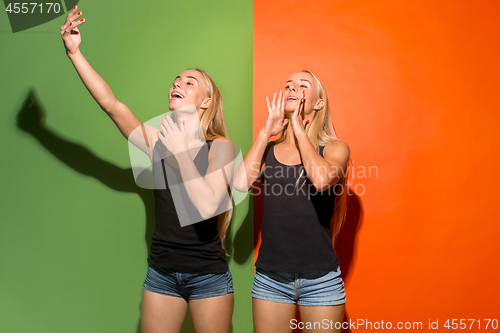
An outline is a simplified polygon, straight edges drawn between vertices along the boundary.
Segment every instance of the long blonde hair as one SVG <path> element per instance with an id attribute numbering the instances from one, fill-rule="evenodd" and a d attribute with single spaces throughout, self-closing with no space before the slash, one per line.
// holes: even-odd
<path id="1" fill-rule="evenodd" d="M 323 107 L 315 113 L 313 120 L 306 130 L 308 137 L 312 144 L 319 153 L 319 147 L 331 143 L 338 141 L 331 119 L 328 100 L 326 91 L 320 81 L 311 71 L 305 70 L 301 71 L 307 73 L 313 77 L 317 87 L 317 94 L 316 98 L 324 101 Z M 342 193 L 335 199 L 334 214 L 330 224 L 332 243 L 333 245 L 344 222 L 347 210 L 347 199 L 348 171 L 351 163 L 350 157 L 346 166 L 346 170 L 343 170 L 342 177 L 338 182 L 341 186 Z M 280 136 L 275 142 L 275 145 L 285 140 L 290 121 L 285 126 Z M 297 180 L 297 185 L 304 172 L 304 168 L 301 174 Z"/>
<path id="2" fill-rule="evenodd" d="M 205 93 L 207 97 L 211 98 L 211 101 L 208 107 L 202 115 L 200 121 L 200 126 L 199 130 L 203 135 L 205 140 L 214 140 L 220 137 L 228 138 L 227 137 L 226 129 L 223 114 L 223 103 L 221 94 L 215 83 L 205 71 L 195 68 L 195 70 L 202 74 L 205 81 L 206 90 Z M 232 208 L 227 211 L 220 214 L 218 218 L 217 228 L 223 249 L 227 252 L 224 243 L 232 215 L 233 210 Z M 232 201 L 232 195 L 228 184 L 226 185 L 231 199 Z"/>

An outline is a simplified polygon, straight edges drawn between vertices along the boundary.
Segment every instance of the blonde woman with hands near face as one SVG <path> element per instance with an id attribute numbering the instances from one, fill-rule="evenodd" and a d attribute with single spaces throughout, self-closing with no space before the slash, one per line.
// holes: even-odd
<path id="1" fill-rule="evenodd" d="M 255 333 L 273 333 L 290 332 L 301 325 L 295 320 L 296 303 L 298 304 L 302 323 L 311 322 L 329 323 L 306 332 L 340 332 L 346 299 L 337 256 L 333 244 L 344 219 L 347 188 L 347 175 L 346 170 L 350 153 L 348 145 L 337 139 L 332 124 L 326 92 L 321 83 L 314 74 L 308 71 L 301 71 L 291 75 L 287 81 L 283 92 L 275 93 L 272 101 L 267 100 L 268 118 L 235 174 L 234 187 L 241 191 L 249 191 L 257 179 L 261 178 L 264 201 L 261 234 L 262 240 L 256 265 L 256 272 L 252 290 Z M 269 143 L 270 138 L 281 133 L 280 138 Z"/>

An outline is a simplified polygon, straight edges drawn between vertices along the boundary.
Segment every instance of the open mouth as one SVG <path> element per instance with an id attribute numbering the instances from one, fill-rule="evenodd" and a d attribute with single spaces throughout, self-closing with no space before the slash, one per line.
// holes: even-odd
<path id="1" fill-rule="evenodd" d="M 184 96 L 177 92 L 172 92 L 171 97 L 173 99 L 183 99 L 184 97 Z"/>
<path id="2" fill-rule="evenodd" d="M 299 99 L 297 97 L 291 96 L 287 98 L 287 101 L 298 101 Z"/>

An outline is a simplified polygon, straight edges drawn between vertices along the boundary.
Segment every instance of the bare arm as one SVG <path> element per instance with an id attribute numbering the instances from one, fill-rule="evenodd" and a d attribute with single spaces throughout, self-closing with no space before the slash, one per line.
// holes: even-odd
<path id="1" fill-rule="evenodd" d="M 205 177 L 201 177 L 196 168 L 188 152 L 180 154 L 176 156 L 181 174 L 186 190 L 191 201 L 204 219 L 214 216 L 224 198 L 228 197 L 228 183 L 232 176 L 234 165 L 234 148 L 230 140 L 223 138 L 218 138 L 212 144 L 210 151 L 210 162 Z"/>
<path id="2" fill-rule="evenodd" d="M 323 150 L 323 157 L 316 151 L 305 132 L 295 133 L 297 139 L 301 158 L 306 172 L 313 185 L 320 191 L 324 191 L 338 182 L 342 177 L 350 155 L 350 151 L 348 146 L 345 142 L 339 141 L 328 143 Z"/>
<path id="3" fill-rule="evenodd" d="M 102 77 L 92 68 L 79 49 L 81 41 L 81 35 L 77 27 L 85 22 L 85 19 L 79 19 L 81 16 L 81 12 L 76 13 L 76 6 L 68 14 L 65 22 L 61 28 L 61 35 L 66 49 L 66 53 L 85 86 L 95 100 L 101 108 L 114 122 L 124 137 L 128 139 L 140 149 L 149 155 L 152 147 L 157 138 L 157 129 L 152 126 L 141 123 L 128 107 L 117 99 L 111 89 Z M 130 136 L 135 129 L 141 129 L 137 132 L 143 135 L 136 135 Z"/>
<path id="4" fill-rule="evenodd" d="M 275 92 L 272 103 L 270 103 L 266 96 L 268 111 L 268 117 L 265 124 L 259 133 L 254 143 L 245 156 L 242 163 L 238 166 L 235 174 L 233 186 L 240 192 L 247 192 L 251 187 L 253 183 L 257 180 L 265 166 L 263 159 L 264 154 L 270 137 L 278 134 L 283 130 L 284 126 L 288 123 L 288 119 L 284 119 L 284 97 L 281 90 L 278 97 Z M 276 97 L 278 98 L 276 102 Z"/>
<path id="5" fill-rule="evenodd" d="M 326 144 L 323 151 L 323 157 L 316 151 L 304 129 L 304 124 L 302 120 L 301 111 L 304 105 L 304 99 L 301 100 L 291 118 L 291 126 L 293 126 L 293 132 L 297 140 L 299 151 L 307 176 L 318 191 L 324 191 L 338 182 L 342 177 L 345 168 L 348 163 L 350 152 L 348 145 L 341 141 L 337 141 Z"/>
<path id="6" fill-rule="evenodd" d="M 263 159 L 264 153 L 268 144 L 269 139 L 271 136 L 261 129 L 255 141 L 245 156 L 242 163 L 238 167 L 235 173 L 233 185 L 235 189 L 241 192 L 245 192 L 249 191 L 254 182 L 258 179 L 265 166 Z"/>
<path id="7" fill-rule="evenodd" d="M 179 170 L 182 178 L 182 183 L 185 188 L 190 200 L 204 219 L 215 216 L 224 199 L 228 197 L 227 187 L 232 176 L 234 166 L 235 154 L 234 147 L 229 139 L 222 137 L 217 138 L 212 144 L 209 153 L 210 161 L 204 177 L 201 176 L 188 149 L 187 140 L 184 123 L 179 125 L 175 124 L 171 118 L 167 115 L 162 121 L 161 127 L 163 133 L 158 136 L 169 152 L 174 156 L 177 161 Z"/>

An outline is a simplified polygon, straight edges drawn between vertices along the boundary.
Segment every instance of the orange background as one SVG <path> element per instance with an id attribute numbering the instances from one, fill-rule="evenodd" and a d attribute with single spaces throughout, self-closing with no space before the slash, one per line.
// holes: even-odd
<path id="1" fill-rule="evenodd" d="M 266 118 L 265 97 L 283 88 L 288 75 L 307 68 L 317 75 L 327 89 L 334 124 L 338 137 L 349 144 L 355 172 L 351 187 L 359 194 L 351 197 L 348 220 L 336 247 L 346 285 L 348 318 L 388 322 L 421 321 L 426 329 L 429 320 L 439 319 L 440 330 L 447 319 L 500 319 L 500 280 L 499 251 L 498 174 L 500 118 L 499 88 L 500 84 L 500 2 L 494 1 L 301 1 L 270 1 L 254 0 L 254 139 Z M 256 199 L 256 248 L 259 243 L 259 199 Z M 371 178 L 358 173 L 371 166 L 378 168 L 378 176 L 372 171 Z"/>

